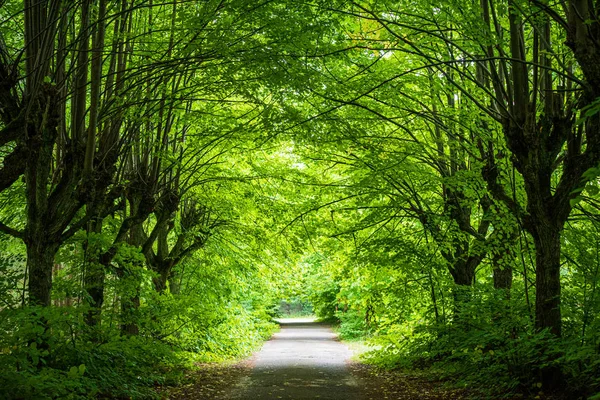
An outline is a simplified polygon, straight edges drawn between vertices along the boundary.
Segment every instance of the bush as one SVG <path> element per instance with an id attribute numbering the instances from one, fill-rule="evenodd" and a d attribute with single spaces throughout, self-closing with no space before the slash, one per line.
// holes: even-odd
<path id="1" fill-rule="evenodd" d="M 340 323 L 339 328 L 339 334 L 341 339 L 355 339 L 365 337 L 371 333 L 371 329 L 366 323 L 364 314 L 356 310 L 351 309 L 345 312 L 336 312 L 335 316 L 339 319 Z"/>
<path id="2" fill-rule="evenodd" d="M 537 333 L 524 312 L 520 314 L 516 309 L 505 313 L 497 312 L 507 305 L 505 300 L 493 298 L 482 298 L 474 297 L 466 304 L 452 322 L 446 324 L 420 321 L 410 321 L 392 326 L 378 333 L 372 340 L 375 350 L 364 355 L 366 361 L 389 369 L 397 368 L 424 369 L 438 378 L 450 380 L 458 386 L 485 388 L 492 395 L 510 395 L 518 392 L 535 394 L 542 389 L 542 371 L 549 368 L 555 368 L 561 371 L 566 383 L 566 391 L 574 398 L 589 395 L 600 389 L 600 357 L 596 348 L 566 339 L 558 339 L 545 331 Z M 486 301 L 488 306 L 484 308 L 480 302 Z"/>
<path id="3" fill-rule="evenodd" d="M 0 391 L 3 399 L 12 400 L 32 399 L 39 400 L 66 399 L 71 400 L 105 398 L 148 399 L 157 398 L 155 386 L 177 384 L 182 380 L 184 371 L 193 368 L 196 361 L 210 361 L 245 356 L 273 332 L 276 327 L 262 307 L 255 310 L 238 305 L 231 305 L 226 309 L 199 312 L 199 308 L 181 307 L 191 299 L 183 297 L 178 300 L 166 295 L 159 301 L 152 302 L 153 306 L 140 308 L 140 335 L 122 336 L 118 325 L 111 328 L 110 323 L 92 330 L 83 322 L 87 307 L 26 308 L 0 311 L 0 318 L 0 380 Z M 171 318 L 157 319 L 158 312 Z M 215 311 L 225 312 L 216 318 Z"/>

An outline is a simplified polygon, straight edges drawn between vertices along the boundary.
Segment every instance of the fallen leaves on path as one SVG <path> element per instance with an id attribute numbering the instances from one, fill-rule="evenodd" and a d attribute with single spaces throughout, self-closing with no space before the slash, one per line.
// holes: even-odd
<path id="1" fill-rule="evenodd" d="M 480 400 L 484 399 L 521 400 L 566 400 L 571 398 L 563 394 L 552 394 L 541 391 L 535 391 L 531 393 L 516 393 L 512 395 L 502 395 L 494 396 L 487 394 L 476 388 L 466 389 L 451 388 L 442 381 L 436 381 L 425 375 L 397 370 L 384 370 L 360 363 L 354 363 L 349 366 L 353 373 L 362 384 L 363 400 Z"/>
<path id="2" fill-rule="evenodd" d="M 381 371 L 367 365 L 354 363 L 349 366 L 352 373 L 360 384 L 361 397 L 365 400 L 458 400 L 468 399 L 467 392 L 459 390 L 444 389 L 440 383 L 432 382 L 420 377 L 404 374 L 397 371 Z M 248 362 L 232 365 L 204 364 L 199 366 L 198 370 L 190 372 L 186 377 L 186 383 L 180 386 L 172 388 L 161 388 L 160 393 L 163 400 L 229 400 L 233 389 L 251 372 Z"/>
<path id="3" fill-rule="evenodd" d="M 477 395 L 473 390 L 447 388 L 443 382 L 431 380 L 424 376 L 400 371 L 390 371 L 378 369 L 368 365 L 357 363 L 350 363 L 349 368 L 359 385 L 362 400 L 462 400 L 491 398 L 481 395 Z M 187 374 L 183 384 L 176 387 L 165 387 L 159 388 L 159 394 L 163 400 L 231 400 L 234 389 L 244 382 L 251 372 L 251 363 L 247 361 L 233 365 L 213 364 L 205 364 L 199 365 L 197 370 L 191 371 Z M 549 396 L 541 392 L 529 395 L 516 395 L 512 397 L 501 397 L 505 399 L 522 400 L 528 399 L 543 400 L 557 400 L 563 398 L 556 396 Z M 292 381 L 297 384 L 310 386 L 311 382 L 297 382 L 292 376 L 278 389 L 283 391 Z M 274 399 L 283 397 L 274 395 Z"/>
<path id="4" fill-rule="evenodd" d="M 365 400 L 460 400 L 469 398 L 467 391 L 457 389 L 446 389 L 441 383 L 428 381 L 424 378 L 395 371 L 388 371 L 377 369 L 368 365 L 353 363 L 350 368 L 361 384 L 362 395 Z"/>
<path id="5" fill-rule="evenodd" d="M 201 364 L 197 370 L 191 371 L 187 374 L 183 385 L 175 387 L 161 388 L 159 391 L 162 399 L 167 400 L 228 400 L 232 389 L 242 378 L 249 373 L 249 367 L 247 363 L 244 362 L 232 365 L 212 364 Z"/>

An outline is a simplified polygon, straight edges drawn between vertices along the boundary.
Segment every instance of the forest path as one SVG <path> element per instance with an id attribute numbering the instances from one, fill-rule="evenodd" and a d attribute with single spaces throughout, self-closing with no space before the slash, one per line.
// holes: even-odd
<path id="1" fill-rule="evenodd" d="M 328 326 L 316 323 L 309 319 L 281 320 L 281 330 L 273 336 L 253 358 L 251 373 L 239 381 L 231 396 L 232 399 L 286 399 L 359 400 L 359 384 L 349 368 L 349 364 L 352 353 L 345 345 L 337 341 L 337 337 Z"/>
<path id="2" fill-rule="evenodd" d="M 458 390 L 443 389 L 439 383 L 398 371 L 381 371 L 357 362 L 351 362 L 352 351 L 337 339 L 331 328 L 308 319 L 280 320 L 281 329 L 252 358 L 234 365 L 207 364 L 188 376 L 189 383 L 163 392 L 160 398 L 172 400 L 274 400 L 282 399 L 295 400 L 315 399 L 322 400 L 454 400 L 464 399 L 466 394 Z"/>

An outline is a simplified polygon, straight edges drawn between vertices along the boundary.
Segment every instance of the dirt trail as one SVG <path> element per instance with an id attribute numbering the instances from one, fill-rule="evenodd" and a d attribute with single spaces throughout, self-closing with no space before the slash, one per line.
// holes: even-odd
<path id="1" fill-rule="evenodd" d="M 253 399 L 257 400 L 286 399 L 359 400 L 359 385 L 348 367 L 352 352 L 343 344 L 336 340 L 336 336 L 327 326 L 314 323 L 310 320 L 297 320 L 281 321 L 281 331 L 265 344 L 260 352 L 254 356 L 252 372 L 240 381 L 231 395 L 231 399 Z"/>

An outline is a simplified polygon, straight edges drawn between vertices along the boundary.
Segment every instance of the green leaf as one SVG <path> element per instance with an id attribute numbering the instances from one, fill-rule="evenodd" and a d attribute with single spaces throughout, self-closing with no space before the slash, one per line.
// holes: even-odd
<path id="1" fill-rule="evenodd" d="M 74 366 L 69 369 L 68 376 L 71 378 L 75 378 L 79 376 L 79 368 Z"/>
<path id="2" fill-rule="evenodd" d="M 597 187 L 599 186 L 587 184 L 586 191 L 590 196 L 596 196 L 599 192 L 600 194 L 600 188 Z"/>

